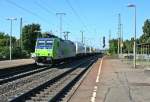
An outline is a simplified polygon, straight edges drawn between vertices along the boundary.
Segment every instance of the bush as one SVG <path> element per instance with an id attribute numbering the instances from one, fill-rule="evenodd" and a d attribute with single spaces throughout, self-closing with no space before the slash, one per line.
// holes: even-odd
<path id="1" fill-rule="evenodd" d="M 13 58 L 16 58 L 14 59 L 19 58 L 26 58 L 30 57 L 27 52 L 28 51 L 23 50 L 22 51 L 20 47 L 15 47 L 17 48 L 13 48 L 13 50 L 12 54 Z"/>
<path id="2" fill-rule="evenodd" d="M 22 51 L 22 58 L 29 58 L 30 56 L 27 51 L 23 50 Z"/>
<path id="3" fill-rule="evenodd" d="M 17 48 L 13 48 L 12 51 L 12 58 L 16 58 L 14 59 L 18 58 L 21 58 L 22 57 L 21 48 L 19 47 L 15 47 Z"/>
<path id="4" fill-rule="evenodd" d="M 0 50 L 0 58 L 1 60 L 5 59 L 9 59 L 9 47 L 1 47 Z"/>
<path id="5" fill-rule="evenodd" d="M 29 57 L 27 52 L 23 50 L 22 51 L 20 47 L 15 47 L 13 48 L 12 49 L 12 59 L 26 58 L 28 58 Z M 9 47 L 0 47 L 0 60 L 5 60 L 9 59 L 10 54 L 9 56 L 10 53 L 9 50 Z"/>

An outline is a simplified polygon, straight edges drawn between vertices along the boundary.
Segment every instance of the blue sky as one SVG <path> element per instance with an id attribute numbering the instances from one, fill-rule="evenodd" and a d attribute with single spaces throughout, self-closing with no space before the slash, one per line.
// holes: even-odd
<path id="1" fill-rule="evenodd" d="M 149 9 L 150 9 L 149 5 L 150 1 L 146 0 L 0 0 L 0 31 L 4 32 L 9 33 L 10 29 L 10 22 L 5 19 L 8 17 L 17 17 L 18 19 L 18 20 L 13 23 L 13 35 L 19 38 L 19 18 L 23 16 L 23 24 L 39 23 L 40 24 L 43 32 L 48 31 L 52 31 L 57 35 L 59 36 L 59 18 L 54 14 L 57 12 L 63 12 L 67 14 L 63 17 L 63 31 L 70 31 L 69 39 L 73 41 L 81 41 L 81 35 L 80 30 L 84 31 L 85 39 L 86 43 L 91 46 L 98 47 L 102 47 L 102 37 L 106 35 L 106 41 L 108 41 L 109 34 L 109 30 L 111 30 L 111 38 L 115 38 L 117 37 L 118 19 L 118 13 L 121 13 L 121 20 L 123 25 L 124 39 L 129 39 L 133 37 L 134 31 L 134 9 L 132 8 L 127 8 L 126 5 L 130 3 L 136 4 L 137 8 L 137 37 L 139 37 L 142 33 L 142 27 L 144 23 L 144 21 L 150 17 Z M 20 7 L 24 8 L 24 10 L 9 2 L 11 2 L 11 1 L 16 4 Z M 70 5 L 71 7 L 72 5 L 73 9 L 71 9 Z M 73 11 L 74 8 L 75 11 Z"/>

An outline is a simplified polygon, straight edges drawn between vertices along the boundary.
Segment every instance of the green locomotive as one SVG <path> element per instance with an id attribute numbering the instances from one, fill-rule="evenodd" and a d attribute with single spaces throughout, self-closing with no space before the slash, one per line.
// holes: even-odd
<path id="1" fill-rule="evenodd" d="M 53 64 L 51 63 L 56 62 L 70 58 L 75 57 L 76 53 L 75 44 L 72 42 L 68 40 L 64 40 L 57 38 L 37 38 L 35 49 L 35 60 L 38 65 L 43 64 Z"/>

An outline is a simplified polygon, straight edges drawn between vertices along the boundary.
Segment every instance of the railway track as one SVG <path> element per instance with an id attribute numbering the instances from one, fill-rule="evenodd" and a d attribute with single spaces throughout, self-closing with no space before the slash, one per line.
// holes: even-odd
<path id="1" fill-rule="evenodd" d="M 19 97 L 23 98 L 22 97 L 27 95 L 28 97 L 28 94 L 32 93 L 32 90 L 34 93 L 34 90 L 38 90 L 37 87 L 42 86 L 43 86 L 44 83 L 51 82 L 51 83 L 56 81 L 56 78 L 59 83 L 59 81 L 58 80 L 61 75 L 61 79 L 62 77 L 62 75 L 67 75 L 67 72 L 73 70 L 75 70 L 79 65 L 84 62 L 82 58 L 82 61 L 79 60 L 79 61 L 72 63 L 70 64 L 72 65 L 65 66 L 67 67 L 62 66 L 59 68 L 53 68 L 42 71 L 37 73 L 33 73 L 30 75 L 25 76 L 23 77 L 4 84 L 0 85 L 0 101 L 3 102 L 5 102 L 12 101 L 17 102 L 15 101 L 19 99 Z M 17 101 L 20 102 L 20 101 L 21 100 Z M 80 64 L 78 63 L 80 62 Z M 63 74 L 64 73 L 66 74 Z"/>
<path id="2" fill-rule="evenodd" d="M 7 69 L 9 70 L 7 72 L 5 68 L 5 73 L 3 72 L 4 73 L 0 75 L 0 85 L 5 84 L 5 83 L 13 81 L 18 79 L 21 78 L 31 75 L 37 73 L 44 71 L 49 69 L 51 67 L 41 67 L 37 66 L 34 64 L 29 64 L 31 65 L 27 65 L 19 66 L 14 69 L 16 71 L 12 71 L 11 73 L 10 69 L 12 68 Z M 68 62 L 61 64 L 62 67 L 66 65 L 67 63 Z M 55 65 L 52 67 L 56 67 L 60 66 L 60 64 L 59 65 Z M 19 68 L 20 66 L 20 70 Z"/>
<path id="3" fill-rule="evenodd" d="M 12 76 L 18 74 L 25 72 L 30 71 L 34 69 L 37 69 L 37 66 L 33 63 L 34 64 L 29 64 L 25 65 L 17 66 L 6 68 L 1 68 L 0 71 L 0 79 Z"/>
<path id="4" fill-rule="evenodd" d="M 76 81 L 78 81 L 80 77 L 84 74 L 87 69 L 87 68 L 78 69 L 78 68 L 76 69 L 71 72 L 67 73 L 67 75 L 66 75 L 60 79 L 58 79 L 58 81 L 48 85 L 42 88 L 40 88 L 42 89 L 38 91 L 37 94 L 33 94 L 32 98 L 30 95 L 30 99 L 26 100 L 26 102 L 36 102 L 34 101 L 38 102 L 41 101 L 50 102 L 48 101 L 52 102 L 61 101 L 61 99 L 64 97 L 65 93 L 66 92 L 74 85 Z M 93 62 L 91 62 L 87 65 L 86 66 L 86 67 L 90 65 Z M 86 62 L 85 64 L 87 64 Z M 81 65 L 80 67 L 82 67 Z"/>
<path id="5" fill-rule="evenodd" d="M 10 101 L 11 102 L 25 102 L 23 101 L 30 102 L 49 102 L 47 101 L 55 102 L 59 101 L 64 97 L 64 93 L 68 91 L 75 83 L 75 82 L 79 80 L 81 76 L 88 70 L 88 67 L 95 61 L 91 59 L 89 60 L 87 60 L 77 65 L 73 68 L 69 69 L 71 70 L 65 71 L 65 72 L 50 80 L 46 81 L 46 82 L 39 85 L 25 93 L 17 97 Z"/>
<path id="6" fill-rule="evenodd" d="M 3 78 L 0 79 L 0 85 L 4 84 L 11 81 L 24 77 L 37 73 L 41 72 L 50 68 L 46 67 L 40 67 L 42 68 L 38 68 L 30 71 L 24 72 L 18 74 L 14 74 L 14 75 Z"/>
<path id="7" fill-rule="evenodd" d="M 34 64 L 30 64 L 26 65 L 19 66 L 8 68 L 0 69 L 0 85 L 1 85 L 8 82 L 9 81 L 17 79 L 17 76 L 20 76 L 21 78 L 21 75 L 26 73 L 30 72 L 34 71 L 33 72 L 38 69 L 42 68 L 43 67 L 39 67 Z"/>

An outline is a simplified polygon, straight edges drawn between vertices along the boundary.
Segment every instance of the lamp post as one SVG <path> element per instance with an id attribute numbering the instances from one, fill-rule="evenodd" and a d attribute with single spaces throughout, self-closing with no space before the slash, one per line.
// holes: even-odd
<path id="1" fill-rule="evenodd" d="M 20 45 L 21 51 L 23 49 L 22 46 L 23 45 L 22 42 L 22 16 L 20 19 Z"/>
<path id="2" fill-rule="evenodd" d="M 135 29 L 134 40 L 134 48 L 133 53 L 134 51 L 134 68 L 136 68 L 136 5 L 132 4 L 128 4 L 127 7 L 131 7 L 134 8 L 134 14 L 135 18 L 134 16 L 135 20 L 134 18 L 135 22 L 134 20 L 135 25 Z"/>
<path id="3" fill-rule="evenodd" d="M 121 24 L 121 34 L 120 39 L 121 39 L 120 43 L 121 51 L 121 56 L 123 53 L 123 24 Z"/>
<path id="4" fill-rule="evenodd" d="M 121 14 L 119 12 L 118 17 L 118 58 L 119 56 L 121 48 L 120 50 L 121 47 L 120 45 L 121 39 Z"/>
<path id="5" fill-rule="evenodd" d="M 17 18 L 8 18 L 6 19 L 10 21 L 10 40 L 9 38 L 10 42 L 9 48 L 10 54 L 10 60 L 12 60 L 12 44 L 11 40 L 12 32 L 12 24 L 13 20 L 17 20 Z"/>

